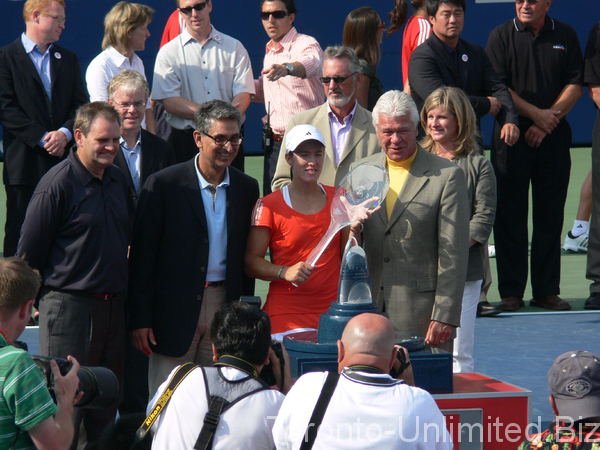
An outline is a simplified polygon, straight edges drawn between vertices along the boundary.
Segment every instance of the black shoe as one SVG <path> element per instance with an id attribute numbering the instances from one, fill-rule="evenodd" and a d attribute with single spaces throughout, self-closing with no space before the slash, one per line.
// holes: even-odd
<path id="1" fill-rule="evenodd" d="M 596 292 L 592 293 L 591 293 L 590 297 L 585 301 L 584 308 L 586 310 L 600 310 L 600 293 Z"/>
<path id="2" fill-rule="evenodd" d="M 497 306 L 492 305 L 487 301 L 478 303 L 477 309 L 477 317 L 490 317 L 495 316 L 501 313 L 503 311 Z"/>

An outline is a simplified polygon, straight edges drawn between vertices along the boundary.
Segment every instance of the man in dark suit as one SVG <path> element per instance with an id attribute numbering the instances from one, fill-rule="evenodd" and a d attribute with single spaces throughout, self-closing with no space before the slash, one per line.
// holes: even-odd
<path id="1" fill-rule="evenodd" d="M 243 265 L 247 237 L 253 208 L 259 196 L 258 184 L 256 180 L 229 166 L 235 157 L 242 140 L 240 130 L 242 119 L 238 110 L 229 103 L 217 99 L 201 104 L 194 117 L 195 128 L 194 137 L 200 153 L 192 160 L 169 167 L 149 177 L 141 191 L 136 216 L 130 256 L 129 309 L 130 313 L 129 326 L 136 347 L 150 357 L 149 382 L 151 397 L 176 365 L 189 361 L 212 366 L 212 347 L 210 339 L 210 324 L 215 311 L 224 303 L 235 301 L 242 295 L 254 295 L 254 280 L 245 275 Z"/>
<path id="2" fill-rule="evenodd" d="M 87 102 L 85 91 L 76 54 L 54 44 L 60 37 L 65 21 L 65 0 L 26 0 L 23 12 L 27 30 L 14 42 L 0 49 L 0 123 L 3 128 L 4 165 L 3 176 L 7 198 L 4 250 L 4 255 L 11 256 L 15 254 L 25 213 L 35 187 L 43 175 L 63 158 L 67 145 L 73 138 L 73 122 L 77 108 Z"/>
<path id="3" fill-rule="evenodd" d="M 121 118 L 121 136 L 120 149 L 115 157 L 114 164 L 124 172 L 130 190 L 133 209 L 129 212 L 132 218 L 137 204 L 139 192 L 148 177 L 152 174 L 175 163 L 175 156 L 173 147 L 168 142 L 145 130 L 141 126 L 145 111 L 142 104 L 149 98 L 149 85 L 140 73 L 131 69 L 127 69 L 114 76 L 107 87 L 108 102 L 114 106 Z"/>
<path id="4" fill-rule="evenodd" d="M 113 164 L 121 169 L 125 175 L 129 190 L 128 206 L 131 225 L 133 222 L 138 200 L 139 191 L 148 177 L 154 173 L 175 163 L 174 148 L 166 141 L 143 129 L 141 125 L 145 112 L 145 108 L 149 94 L 149 85 L 142 75 L 135 70 L 127 69 L 113 77 L 107 88 L 108 102 L 113 105 L 121 118 L 121 133 L 120 146 Z M 140 412 L 145 411 L 149 396 L 147 379 L 148 357 L 136 350 L 129 339 L 126 345 L 126 354 L 123 395 L 119 410 L 121 414 Z"/>
<path id="5" fill-rule="evenodd" d="M 427 10 L 432 29 L 430 37 L 412 53 L 409 65 L 409 82 L 412 96 L 420 112 L 425 100 L 433 91 L 442 86 L 458 87 L 466 92 L 477 116 L 478 125 L 480 129 L 480 119 L 487 114 L 495 116 L 497 121 L 502 124 L 502 139 L 509 145 L 513 145 L 519 138 L 518 119 L 512 99 L 507 87 L 500 81 L 482 47 L 465 41 L 459 37 L 463 29 L 466 6 L 465 0 L 427 0 Z"/>

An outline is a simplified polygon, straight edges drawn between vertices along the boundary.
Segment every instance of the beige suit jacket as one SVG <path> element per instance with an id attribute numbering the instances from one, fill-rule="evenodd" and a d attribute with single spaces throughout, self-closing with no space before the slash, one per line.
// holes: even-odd
<path id="1" fill-rule="evenodd" d="M 426 336 L 430 321 L 434 320 L 456 326 L 460 325 L 462 300 L 467 271 L 470 214 L 465 178 L 462 170 L 452 163 L 429 153 L 420 147 L 388 221 L 385 204 L 364 223 L 363 244 L 368 260 L 373 296 L 381 311 L 385 311 L 397 331 Z M 355 163 L 352 166 L 368 160 L 386 164 L 386 155 L 382 152 Z M 439 347 L 450 350 L 452 345 L 451 341 Z"/>
<path id="2" fill-rule="evenodd" d="M 298 124 L 310 124 L 316 127 L 321 133 L 325 140 L 326 153 L 322 171 L 318 181 L 325 185 L 337 186 L 343 177 L 348 173 L 350 166 L 354 161 L 382 151 L 373 126 L 371 113 L 357 104 L 350 131 L 339 163 L 336 168 L 334 150 L 329 119 L 327 112 L 327 103 L 317 107 L 294 115 L 290 120 L 286 129 L 286 133 Z M 291 182 L 291 169 L 285 158 L 286 137 L 284 135 L 274 177 L 271 186 L 274 191 Z"/>

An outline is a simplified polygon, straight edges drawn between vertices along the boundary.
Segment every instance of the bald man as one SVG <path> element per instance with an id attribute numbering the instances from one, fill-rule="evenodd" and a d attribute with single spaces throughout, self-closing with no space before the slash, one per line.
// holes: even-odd
<path id="1" fill-rule="evenodd" d="M 315 448 L 369 448 L 375 444 L 382 448 L 425 449 L 443 450 L 452 448 L 451 438 L 444 425 L 443 416 L 430 394 L 423 390 L 406 384 L 404 380 L 392 378 L 389 374 L 391 368 L 399 365 L 396 357 L 399 347 L 394 345 L 394 329 L 390 321 L 381 315 L 364 313 L 351 319 L 338 342 L 338 376 L 322 372 L 308 373 L 299 378 L 286 397 L 275 422 L 273 434 L 277 449 L 299 448 L 304 439 L 310 439 L 314 433 L 307 430 L 318 430 L 314 442 Z M 313 412 L 322 392 L 327 390 L 326 385 L 331 383 L 334 388 L 329 401 L 325 403 L 325 413 L 320 423 L 314 420 Z M 410 368 L 401 375 L 412 377 Z"/>

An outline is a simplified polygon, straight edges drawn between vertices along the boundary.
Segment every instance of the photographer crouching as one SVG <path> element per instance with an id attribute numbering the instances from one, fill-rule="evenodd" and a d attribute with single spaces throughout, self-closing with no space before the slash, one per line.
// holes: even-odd
<path id="1" fill-rule="evenodd" d="M 274 449 L 271 429 L 284 397 L 282 393 L 272 390 L 258 375 L 266 364 L 272 364 L 276 385 L 285 393 L 291 386 L 288 357 L 284 350 L 282 356 L 286 359 L 282 379 L 279 359 L 271 347 L 271 325 L 268 315 L 262 310 L 243 302 L 225 304 L 214 316 L 211 327 L 211 339 L 213 343 L 214 367 L 199 367 L 190 363 L 174 370 L 150 402 L 149 415 L 141 429 L 147 431 L 155 420 L 153 448 L 174 450 L 196 448 L 230 449 L 235 448 Z"/>
<path id="2" fill-rule="evenodd" d="M 77 375 L 79 365 L 75 358 L 68 356 L 73 368 L 62 377 L 55 361 L 49 362 L 54 376 L 54 390 L 57 404 L 54 403 L 46 386 L 46 380 L 27 351 L 11 346 L 24 330 L 31 316 L 33 302 L 40 287 L 41 280 L 38 272 L 28 266 L 24 260 L 16 257 L 0 258 L 0 395 L 1 399 L 0 404 L 0 448 L 30 448 L 33 442 L 36 448 L 51 449 L 67 449 L 73 440 L 74 430 L 72 418 L 74 405 L 84 393 L 77 394 L 79 382 Z"/>

